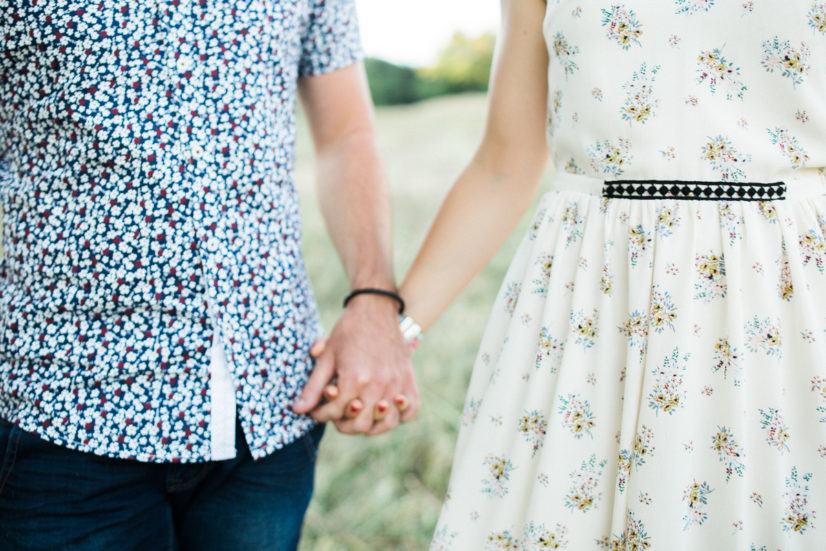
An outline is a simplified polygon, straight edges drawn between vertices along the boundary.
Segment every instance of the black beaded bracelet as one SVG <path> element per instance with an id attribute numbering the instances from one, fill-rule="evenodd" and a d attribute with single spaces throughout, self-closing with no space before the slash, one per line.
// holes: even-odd
<path id="1" fill-rule="evenodd" d="M 354 290 L 346 296 L 343 303 L 343 307 L 346 308 L 349 302 L 355 297 L 362 294 L 374 294 L 384 296 L 392 299 L 398 302 L 399 306 L 399 315 L 403 314 L 405 307 L 405 302 L 396 292 L 375 288 L 363 288 Z"/>

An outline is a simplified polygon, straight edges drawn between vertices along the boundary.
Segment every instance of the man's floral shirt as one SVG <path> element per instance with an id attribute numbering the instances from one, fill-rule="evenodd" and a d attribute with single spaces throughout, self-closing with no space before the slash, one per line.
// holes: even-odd
<path id="1" fill-rule="evenodd" d="M 361 54 L 354 0 L 0 0 L 0 190 L 3 212 L 3 253 L 0 277 L 0 416 L 59 445 L 107 456 L 159 462 L 208 460 L 210 455 L 209 351 L 214 334 L 221 337 L 235 385 L 239 419 L 254 457 L 261 457 L 287 444 L 309 429 L 313 421 L 289 410 L 309 373 L 308 347 L 320 330 L 315 304 L 301 258 L 299 205 L 292 179 L 295 138 L 294 108 L 298 78 L 351 65 Z"/>

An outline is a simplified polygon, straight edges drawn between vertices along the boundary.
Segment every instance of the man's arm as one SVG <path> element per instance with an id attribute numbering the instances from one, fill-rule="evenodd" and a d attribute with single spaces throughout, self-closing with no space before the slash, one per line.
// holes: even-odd
<path id="1" fill-rule="evenodd" d="M 392 290 L 397 289 L 392 272 L 390 202 L 376 145 L 372 106 L 362 63 L 357 63 L 346 68 L 321 75 L 301 78 L 299 88 L 313 137 L 317 157 L 318 195 L 325 221 L 353 289 L 371 287 Z M 295 409 L 299 413 L 310 413 L 319 421 L 333 420 L 341 432 L 378 434 L 415 415 L 419 401 L 408 348 L 398 328 L 398 304 L 384 296 L 360 295 L 351 301 L 335 326 Z M 398 395 L 405 395 L 410 406 L 402 413 L 390 406 L 384 420 L 374 423 L 373 412 L 380 400 L 391 406 Z M 338 397 L 317 408 L 323 390 L 333 377 L 337 377 Z M 364 404 L 363 410 L 354 419 L 343 419 L 346 407 L 356 397 Z"/>

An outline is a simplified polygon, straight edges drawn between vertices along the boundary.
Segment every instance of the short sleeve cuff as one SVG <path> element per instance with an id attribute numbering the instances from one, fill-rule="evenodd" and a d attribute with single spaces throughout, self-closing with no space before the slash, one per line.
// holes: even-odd
<path id="1" fill-rule="evenodd" d="M 356 8 L 354 0 L 309 0 L 311 4 L 307 28 L 302 40 L 302 55 L 299 65 L 299 76 L 312 76 L 329 72 L 349 66 L 363 58 L 363 54 Z"/>

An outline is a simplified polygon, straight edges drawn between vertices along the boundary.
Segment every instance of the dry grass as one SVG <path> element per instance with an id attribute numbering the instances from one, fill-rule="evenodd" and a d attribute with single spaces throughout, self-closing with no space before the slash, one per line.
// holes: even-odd
<path id="1" fill-rule="evenodd" d="M 342 551 L 419 550 L 427 548 L 444 495 L 467 381 L 491 304 L 524 227 L 525 220 L 489 266 L 473 282 L 430 331 L 414 358 L 424 404 L 417 420 L 386 435 L 373 438 L 341 436 L 331 428 L 323 441 L 317 474 L 317 490 L 308 513 L 301 551 Z M 393 193 L 396 274 L 405 273 L 444 195 L 474 151 L 484 125 L 485 97 L 470 95 L 444 98 L 410 106 L 379 109 L 377 119 L 379 139 Z M 297 179 L 303 201 L 305 257 L 327 328 L 331 326 L 340 311 L 340 301 L 348 286 L 317 209 L 312 172 L 312 154 L 305 127 L 300 127 Z"/>

